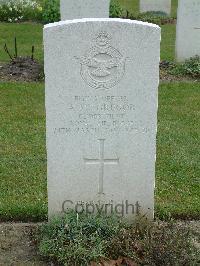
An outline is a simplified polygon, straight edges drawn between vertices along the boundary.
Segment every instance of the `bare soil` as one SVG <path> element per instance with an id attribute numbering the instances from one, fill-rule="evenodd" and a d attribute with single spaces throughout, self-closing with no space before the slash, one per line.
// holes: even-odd
<path id="1" fill-rule="evenodd" d="M 3 81 L 29 81 L 38 81 L 42 79 L 43 73 L 43 67 L 35 60 L 29 57 L 17 57 L 12 60 L 8 63 L 4 64 L 0 64 L 0 80 Z"/>
<path id="2" fill-rule="evenodd" d="M 30 266 L 28 265 L 44 266 L 51 265 L 42 260 L 37 253 L 34 241 L 33 235 L 37 228 L 37 224 L 8 223 L 0 224 L 0 265 L 3 266 Z"/>
<path id="3" fill-rule="evenodd" d="M 194 82 L 192 83 L 196 82 L 200 82 L 200 79 L 196 79 L 189 76 L 173 75 L 168 73 L 167 70 L 160 68 L 160 82 Z"/>

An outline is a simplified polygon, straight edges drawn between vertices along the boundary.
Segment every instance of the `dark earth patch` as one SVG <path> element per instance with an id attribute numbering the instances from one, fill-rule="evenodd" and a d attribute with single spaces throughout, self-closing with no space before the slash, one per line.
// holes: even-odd
<path id="1" fill-rule="evenodd" d="M 17 265 L 22 266 L 29 265 L 42 266 L 51 265 L 41 260 L 36 251 L 35 244 L 33 239 L 33 235 L 37 227 L 37 224 L 19 224 L 5 223 L 0 225 L 0 265 Z"/>
<path id="2" fill-rule="evenodd" d="M 160 68 L 160 82 L 190 82 L 194 83 L 196 82 L 200 82 L 200 79 L 196 79 L 187 75 L 188 76 L 178 75 L 173 75 L 169 73 L 167 69 Z"/>
<path id="3" fill-rule="evenodd" d="M 35 60 L 30 57 L 17 57 L 10 61 L 9 63 L 5 64 L 1 64 L 0 69 L 0 80 L 5 81 L 32 81 L 38 81 L 42 79 L 43 75 L 43 66 L 41 65 Z"/>

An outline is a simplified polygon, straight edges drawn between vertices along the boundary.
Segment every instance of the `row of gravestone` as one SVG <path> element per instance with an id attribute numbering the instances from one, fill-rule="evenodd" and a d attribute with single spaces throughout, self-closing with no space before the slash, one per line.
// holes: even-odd
<path id="1" fill-rule="evenodd" d="M 177 61 L 183 61 L 187 59 L 196 55 L 200 55 L 200 0 L 179 0 L 178 11 L 177 29 L 176 48 L 176 55 Z M 89 18 L 91 17 L 96 18 L 100 17 L 103 18 L 109 17 L 109 6 L 110 0 L 86 0 L 88 1 L 78 0 L 74 1 L 70 0 L 61 0 L 61 16 L 62 20 L 78 18 Z M 170 15 L 171 9 L 171 0 L 140 0 L 140 8 L 141 12 L 152 11 L 162 11 Z"/>
<path id="2" fill-rule="evenodd" d="M 69 1 L 71 0 L 61 0 L 61 20 L 88 17 L 100 17 L 108 17 L 109 15 L 109 8 L 110 0 L 88 0 L 83 2 L 83 0 Z M 160 11 L 170 15 L 171 11 L 171 0 L 140 0 L 140 12 L 155 11 Z"/>
<path id="3" fill-rule="evenodd" d="M 200 0 L 178 0 L 177 22 L 176 39 L 176 59 L 180 62 L 190 58 L 197 55 L 200 56 Z M 171 0 L 140 0 L 140 12 L 153 11 L 162 11 L 170 15 L 171 9 Z"/>
<path id="4" fill-rule="evenodd" d="M 78 212 L 97 213 L 114 213 L 131 218 L 138 214 L 143 214 L 152 219 L 154 211 L 154 197 L 156 146 L 157 118 L 159 74 L 160 46 L 160 28 L 156 25 L 137 21 L 103 18 L 86 18 L 80 19 L 68 20 L 46 25 L 44 29 L 45 96 L 46 106 L 46 118 L 48 194 L 48 201 L 49 217 L 56 214 L 68 212 L 70 208 Z M 102 9 L 101 17 L 108 15 L 108 1 L 104 1 L 107 6 L 107 10 L 103 5 L 101 0 L 101 5 L 91 8 L 84 2 L 85 15 L 91 13 L 91 17 Z M 77 12 L 76 2 L 70 1 Z M 79 9 L 81 17 L 83 11 Z M 64 8 L 63 2 L 60 8 Z"/>

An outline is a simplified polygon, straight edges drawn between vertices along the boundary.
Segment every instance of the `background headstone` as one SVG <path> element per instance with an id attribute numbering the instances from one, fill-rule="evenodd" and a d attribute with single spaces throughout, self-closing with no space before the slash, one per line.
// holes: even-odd
<path id="1" fill-rule="evenodd" d="M 44 31 L 45 56 L 47 140 L 48 168 L 48 194 L 49 216 L 60 212 L 67 207 L 75 208 L 77 201 L 86 208 L 90 205 L 91 212 L 95 204 L 100 204 L 94 207 L 96 211 L 107 208 L 107 212 L 114 210 L 133 217 L 140 208 L 140 213 L 145 213 L 148 217 L 153 218 L 154 200 L 155 166 L 158 94 L 160 47 L 160 28 L 156 25 L 128 20 L 114 19 L 83 19 L 79 20 L 67 21 L 46 25 Z"/>
<path id="2" fill-rule="evenodd" d="M 200 0 L 181 0 L 178 5 L 177 22 L 176 43 L 176 55 L 177 61 L 183 61 L 192 57 L 196 55 L 200 55 Z"/>
<path id="3" fill-rule="evenodd" d="M 104 18 L 108 18 L 109 14 L 110 0 L 61 0 L 60 3 L 61 20 L 66 20 L 84 18 L 99 18 L 97 17 Z"/>
<path id="4" fill-rule="evenodd" d="M 171 0 L 140 0 L 140 11 L 141 13 L 151 11 L 160 11 L 164 12 L 169 15 L 170 15 L 171 11 Z"/>

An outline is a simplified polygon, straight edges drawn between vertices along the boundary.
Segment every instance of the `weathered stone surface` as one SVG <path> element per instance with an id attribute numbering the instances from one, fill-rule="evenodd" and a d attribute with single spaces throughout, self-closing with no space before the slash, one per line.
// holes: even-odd
<path id="1" fill-rule="evenodd" d="M 79 19 L 84 18 L 108 18 L 109 16 L 109 12 L 110 0 L 84 0 L 61 0 L 60 3 L 61 20 Z"/>
<path id="2" fill-rule="evenodd" d="M 153 218 L 154 200 L 155 166 L 156 148 L 157 113 L 157 91 L 159 80 L 160 39 L 160 28 L 156 25 L 136 21 L 116 19 L 83 19 L 63 22 L 46 25 L 44 31 L 46 90 L 48 177 L 49 217 L 64 210 L 68 207 L 76 209 L 77 203 L 81 204 L 77 208 L 78 212 L 83 209 L 88 212 L 99 211 L 111 212 L 115 211 L 122 215 L 131 217 L 139 211 Z"/>
<path id="3" fill-rule="evenodd" d="M 140 0 L 140 12 L 156 11 L 160 11 L 164 12 L 169 15 L 170 15 L 171 11 L 171 0 Z"/>
<path id="4" fill-rule="evenodd" d="M 196 55 L 200 55 L 200 0 L 183 0 L 179 1 L 177 17 L 177 24 L 176 45 L 176 55 L 177 61 L 183 61 L 192 57 Z"/>

